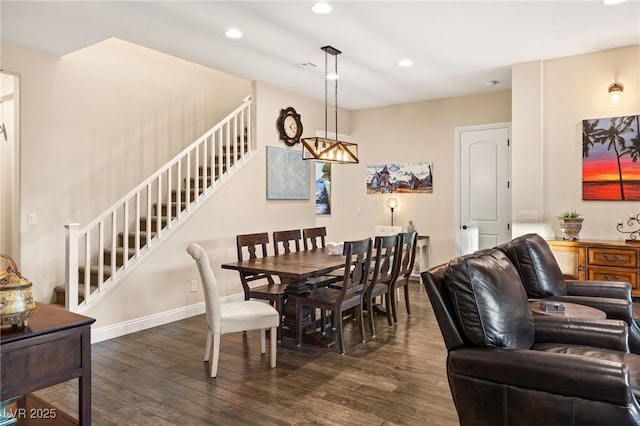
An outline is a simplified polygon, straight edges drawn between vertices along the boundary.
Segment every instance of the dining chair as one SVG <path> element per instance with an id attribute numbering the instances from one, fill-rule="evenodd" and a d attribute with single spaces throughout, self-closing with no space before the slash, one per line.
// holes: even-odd
<path id="1" fill-rule="evenodd" d="M 280 320 L 282 321 L 284 302 L 286 298 L 286 284 L 276 282 L 271 275 L 263 273 L 252 273 L 239 271 L 239 273 L 242 285 L 244 290 L 245 300 L 253 298 L 269 301 L 276 309 L 280 315 Z M 237 248 L 237 260 L 242 262 L 245 258 L 254 259 L 267 256 L 267 247 L 269 243 L 269 236 L 267 232 L 247 234 L 241 234 L 236 236 Z M 281 341 L 281 327 L 278 327 L 278 340 Z M 255 285 L 255 281 L 261 281 L 267 283 Z"/>
<path id="2" fill-rule="evenodd" d="M 260 330 L 261 344 L 261 353 L 266 354 L 265 339 L 266 330 L 270 328 L 270 368 L 276 367 L 276 337 L 280 322 L 280 315 L 275 308 L 264 302 L 248 300 L 221 304 L 219 296 L 216 278 L 212 271 L 208 257 L 203 248 L 196 243 L 192 243 L 187 247 L 187 251 L 196 262 L 203 287 L 205 298 L 206 316 L 208 329 L 205 345 L 204 362 L 209 361 L 211 356 L 211 377 L 217 376 L 220 347 L 220 335 L 255 330 Z"/>
<path id="3" fill-rule="evenodd" d="M 398 302 L 397 298 L 399 289 L 404 288 L 404 297 L 407 314 L 411 316 L 409 293 L 409 279 L 414 267 L 415 258 L 417 246 L 417 232 L 413 232 L 403 233 L 399 234 L 399 245 L 397 262 L 399 262 L 397 272 L 390 289 L 391 297 L 392 313 L 394 322 L 398 322 Z"/>
<path id="4" fill-rule="evenodd" d="M 306 228 L 302 229 L 304 250 L 323 248 L 326 246 L 326 227 L 315 227 L 313 228 Z"/>
<path id="5" fill-rule="evenodd" d="M 304 250 L 317 249 L 326 247 L 326 238 L 327 234 L 326 227 L 315 227 L 311 228 L 306 228 L 302 229 L 303 237 Z M 344 273 L 343 268 L 330 272 L 325 275 L 332 277 L 338 277 L 338 279 L 334 281 L 334 283 L 341 280 Z"/>
<path id="6" fill-rule="evenodd" d="M 283 254 L 300 251 L 302 236 L 301 232 L 299 229 L 293 230 L 273 231 L 273 238 L 274 254 L 278 256 L 281 252 L 280 246 L 282 246 Z"/>
<path id="7" fill-rule="evenodd" d="M 362 343 L 366 342 L 363 318 L 362 299 L 369 277 L 369 273 L 372 251 L 372 243 L 371 238 L 357 241 L 349 241 L 344 243 L 345 271 L 343 278 L 343 284 L 340 289 L 328 287 L 313 288 L 309 293 L 295 296 L 297 329 L 296 334 L 298 347 L 302 346 L 302 313 L 303 307 L 317 308 L 332 312 L 336 330 L 336 337 L 341 355 L 345 353 L 345 348 L 343 332 L 343 322 L 342 317 L 344 312 L 352 308 L 356 308 L 359 318 Z"/>
<path id="8" fill-rule="evenodd" d="M 302 234 L 300 230 L 296 229 L 295 230 L 273 231 L 273 243 L 275 256 L 282 253 L 286 254 L 300 251 L 301 247 Z M 307 278 L 306 282 L 309 287 L 313 288 L 330 285 L 340 280 L 343 277 L 330 274 Z M 307 250 L 306 245 L 304 243 L 305 250 Z"/>
<path id="9" fill-rule="evenodd" d="M 369 271 L 370 279 L 365 291 L 365 295 L 363 299 L 363 305 L 367 310 L 369 319 L 372 337 L 375 337 L 374 312 L 376 305 L 376 299 L 380 296 L 384 296 L 387 320 L 389 327 L 393 325 L 390 289 L 395 277 L 399 263 L 395 261 L 396 257 L 396 253 L 399 248 L 398 241 L 399 235 L 393 235 L 391 236 L 376 236 L 374 242 L 374 256 L 372 266 L 373 270 Z"/>

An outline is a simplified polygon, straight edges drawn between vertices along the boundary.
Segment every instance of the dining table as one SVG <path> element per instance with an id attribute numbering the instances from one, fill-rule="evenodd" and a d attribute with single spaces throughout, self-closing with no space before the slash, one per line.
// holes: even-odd
<path id="1" fill-rule="evenodd" d="M 280 277 L 281 282 L 287 284 L 286 290 L 287 298 L 284 304 L 283 313 L 284 318 L 282 326 L 283 336 L 295 338 L 296 326 L 296 314 L 295 297 L 301 297 L 310 291 L 307 281 L 310 277 L 320 276 L 345 267 L 346 261 L 344 255 L 330 254 L 326 247 L 277 255 L 271 255 L 258 258 L 232 262 L 222 264 L 220 268 L 247 273 L 262 273 Z M 305 332 L 303 340 L 320 346 L 331 347 L 336 341 L 322 333 L 318 333 L 313 313 L 309 310 L 303 312 L 302 319 Z"/>

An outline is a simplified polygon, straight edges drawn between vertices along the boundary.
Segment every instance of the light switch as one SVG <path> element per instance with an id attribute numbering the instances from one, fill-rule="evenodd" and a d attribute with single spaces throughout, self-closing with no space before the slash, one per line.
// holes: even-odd
<path id="1" fill-rule="evenodd" d="M 37 213 L 28 213 L 28 224 L 31 225 L 36 225 L 38 221 L 37 217 Z"/>
<path id="2" fill-rule="evenodd" d="M 518 214 L 518 220 L 521 222 L 538 222 L 539 218 L 538 211 L 519 211 Z"/>

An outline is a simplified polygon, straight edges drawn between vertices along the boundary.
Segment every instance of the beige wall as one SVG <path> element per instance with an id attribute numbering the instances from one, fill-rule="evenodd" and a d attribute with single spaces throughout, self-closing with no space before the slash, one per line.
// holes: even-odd
<path id="1" fill-rule="evenodd" d="M 581 203 L 579 190 L 580 144 L 579 124 L 583 118 L 638 113 L 638 47 L 515 66 L 513 90 L 349 112 L 341 110 L 338 131 L 359 144 L 360 164 L 333 166 L 333 215 L 316 218 L 313 200 L 265 200 L 266 145 L 285 147 L 278 139 L 275 123 L 279 110 L 292 105 L 302 116 L 306 136 L 313 136 L 324 127 L 324 104 L 262 83 L 251 83 L 126 43 L 109 41 L 61 59 L 3 44 L 3 67 L 22 76 L 22 219 L 31 211 L 39 213 L 40 224 L 29 227 L 23 219 L 21 234 L 23 273 L 34 282 L 38 301 L 48 301 L 53 286 L 62 282 L 64 250 L 64 222 L 85 222 L 136 184 L 128 181 L 141 178 L 178 151 L 178 146 L 188 144 L 219 118 L 235 107 L 250 90 L 255 102 L 257 156 L 203 208 L 118 287 L 109 298 L 88 312 L 98 320 L 94 328 L 116 326 L 201 304 L 202 292 L 189 293 L 189 282 L 199 276 L 185 249 L 189 242 L 199 242 L 208 251 L 225 297 L 240 292 L 237 273 L 221 270 L 219 264 L 235 259 L 234 236 L 239 233 L 327 225 L 330 241 L 369 237 L 374 225 L 389 223 L 390 215 L 383 196 L 365 194 L 366 165 L 387 162 L 433 161 L 434 194 L 401 196 L 395 219 L 403 227 L 412 219 L 420 233 L 431 235 L 431 264 L 445 261 L 455 255 L 455 127 L 513 121 L 513 211 L 540 210 L 543 222 L 533 227 L 550 226 L 557 211 L 575 207 L 586 213 L 585 230 L 588 236 L 593 222 L 630 210 L 629 203 Z M 607 105 L 606 88 L 613 79 L 614 68 L 625 85 L 625 101 L 619 106 Z M 108 177 L 113 166 L 127 182 Z M 217 85 L 221 77 L 231 89 L 228 93 Z M 218 108 L 228 101 L 229 105 L 220 116 Z M 96 62 L 111 62 L 104 70 Z M 556 181 L 568 182 L 568 186 L 559 186 Z"/>
<path id="2" fill-rule="evenodd" d="M 587 239 L 619 239 L 623 236 L 615 230 L 617 219 L 627 217 L 630 212 L 640 212 L 639 201 L 582 201 L 581 175 L 582 171 L 582 120 L 586 119 L 640 114 L 640 45 L 551 60 L 514 65 L 513 70 L 513 165 L 513 214 L 515 219 L 519 210 L 540 210 L 541 222 L 537 224 L 520 224 L 517 234 L 530 231 L 538 232 L 546 237 L 562 237 L 556 216 L 565 211 L 574 209 L 584 214 L 585 219 L 580 237 Z M 617 104 L 612 103 L 607 92 L 608 86 L 616 79 L 624 84 L 625 89 L 622 100 Z"/>
<path id="3" fill-rule="evenodd" d="M 352 115 L 352 139 L 359 144 L 360 165 L 335 165 L 333 189 L 334 214 L 327 226 L 346 239 L 362 238 L 371 235 L 374 225 L 390 225 L 390 210 L 386 205 L 387 195 L 366 193 L 366 166 L 388 163 L 421 162 L 433 162 L 433 194 L 398 194 L 393 196 L 399 200 L 399 206 L 394 212 L 394 224 L 407 227 L 409 219 L 413 221 L 419 233 L 430 236 L 430 261 L 433 266 L 456 255 L 455 180 L 455 128 L 459 127 L 511 121 L 511 91 L 504 90 L 495 92 L 356 111 Z"/>
<path id="4" fill-rule="evenodd" d="M 107 208 L 241 103 L 242 99 L 251 93 L 251 84 L 245 80 L 116 39 L 111 39 L 60 58 L 6 44 L 2 45 L 3 69 L 20 75 L 21 103 L 20 117 L 21 127 L 20 233 L 21 249 L 19 259 L 21 270 L 34 284 L 36 300 L 48 302 L 52 295 L 52 288 L 64 282 L 64 266 L 65 224 L 73 222 L 85 224 Z M 27 225 L 27 213 L 37 213 L 38 225 Z"/>

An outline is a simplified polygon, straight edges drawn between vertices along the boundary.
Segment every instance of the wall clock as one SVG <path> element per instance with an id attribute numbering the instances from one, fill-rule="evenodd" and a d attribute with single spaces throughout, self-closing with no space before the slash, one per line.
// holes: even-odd
<path id="1" fill-rule="evenodd" d="M 303 130 L 300 113 L 299 115 L 292 106 L 285 109 L 281 109 L 278 117 L 276 123 L 280 138 L 283 141 L 289 146 L 294 146 L 295 144 L 300 142 Z"/>

